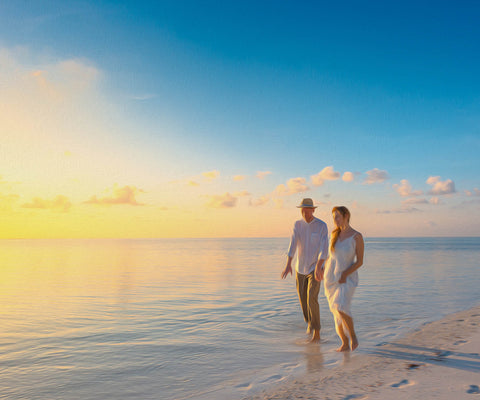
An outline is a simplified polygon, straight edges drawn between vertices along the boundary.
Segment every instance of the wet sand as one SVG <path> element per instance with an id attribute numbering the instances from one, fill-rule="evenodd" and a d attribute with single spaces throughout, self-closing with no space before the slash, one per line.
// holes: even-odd
<path id="1" fill-rule="evenodd" d="M 343 399 L 341 400 L 368 399 L 469 399 L 480 398 L 480 305 L 468 310 L 449 315 L 441 320 L 426 324 L 402 338 L 388 343 L 381 343 L 368 350 L 368 354 L 344 352 L 342 365 L 331 368 L 325 368 L 315 374 L 310 374 L 279 385 L 271 390 L 244 398 L 250 400 Z"/>

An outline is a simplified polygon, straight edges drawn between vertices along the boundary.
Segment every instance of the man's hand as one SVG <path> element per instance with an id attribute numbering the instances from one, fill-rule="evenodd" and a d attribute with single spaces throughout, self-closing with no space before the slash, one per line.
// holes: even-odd
<path id="1" fill-rule="evenodd" d="M 320 282 L 324 279 L 324 269 L 320 267 L 317 266 L 315 269 L 315 279 Z"/>
<path id="2" fill-rule="evenodd" d="M 280 278 L 285 279 L 288 275 L 289 272 L 291 276 L 292 274 L 292 269 L 291 264 L 287 264 L 287 265 L 283 271 Z"/>

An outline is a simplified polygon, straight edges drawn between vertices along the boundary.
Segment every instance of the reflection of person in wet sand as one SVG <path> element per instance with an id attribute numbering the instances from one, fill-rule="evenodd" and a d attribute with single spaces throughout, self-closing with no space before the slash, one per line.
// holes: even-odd
<path id="1" fill-rule="evenodd" d="M 314 205 L 313 200 L 309 198 L 304 198 L 298 208 L 301 208 L 303 219 L 296 221 L 294 227 L 289 247 L 287 264 L 281 275 L 283 280 L 287 277 L 289 273 L 292 274 L 292 260 L 296 252 L 297 254 L 295 266 L 296 272 L 296 286 L 304 317 L 308 325 L 307 329 L 307 333 L 313 332 L 311 342 L 318 342 L 320 339 L 320 316 L 318 300 L 318 296 L 320 288 L 320 281 L 315 279 L 314 273 L 317 269 L 321 275 L 323 272 L 324 262 L 328 255 L 328 229 L 326 223 L 313 216 L 316 207 Z"/>
<path id="2" fill-rule="evenodd" d="M 334 316 L 337 333 L 342 341 L 342 345 L 336 350 L 339 351 L 355 350 L 358 346 L 358 340 L 354 329 L 354 325 L 350 310 L 351 302 L 355 289 L 358 284 L 358 268 L 363 264 L 364 248 L 364 243 L 362 235 L 351 227 L 349 223 L 350 219 L 350 211 L 345 207 L 334 207 L 332 211 L 334 221 L 336 228 L 332 233 L 330 248 L 330 255 L 326 263 L 324 274 L 324 284 L 325 292 L 331 311 Z M 316 271 L 316 277 L 319 281 L 322 277 L 322 271 Z"/>

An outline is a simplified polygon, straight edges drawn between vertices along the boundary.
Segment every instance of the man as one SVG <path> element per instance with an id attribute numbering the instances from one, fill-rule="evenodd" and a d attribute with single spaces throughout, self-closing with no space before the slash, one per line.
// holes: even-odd
<path id="1" fill-rule="evenodd" d="M 308 323 L 307 333 L 313 332 L 311 342 L 318 342 L 320 339 L 320 316 L 318 300 L 318 296 L 320 288 L 320 282 L 323 278 L 323 273 L 324 263 L 328 256 L 328 229 L 326 223 L 313 216 L 316 207 L 315 207 L 312 199 L 305 197 L 297 208 L 300 208 L 303 218 L 295 222 L 288 252 L 288 260 L 285 268 L 282 273 L 282 279 L 285 279 L 289 273 L 292 275 L 292 259 L 297 251 L 297 256 L 295 265 L 296 275 L 296 286 L 305 321 Z"/>

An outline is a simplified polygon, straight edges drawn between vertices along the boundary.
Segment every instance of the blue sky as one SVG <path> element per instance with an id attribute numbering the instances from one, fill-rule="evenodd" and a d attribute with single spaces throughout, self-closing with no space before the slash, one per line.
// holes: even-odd
<path id="1" fill-rule="evenodd" d="M 292 178 L 312 176 L 330 165 L 341 174 L 347 171 L 356 173 L 355 186 L 344 186 L 338 178 L 314 189 L 285 197 L 286 204 L 294 204 L 304 195 L 323 201 L 331 196 L 337 201 L 370 203 L 370 212 L 393 210 L 412 194 L 397 195 L 401 179 L 425 194 L 434 186 L 425 181 L 438 175 L 441 182 L 454 181 L 456 192 L 439 192 L 445 206 L 455 207 L 469 200 L 480 186 L 478 153 L 480 145 L 480 6 L 478 2 L 332 2 L 254 1 L 230 2 L 214 1 L 106 2 L 18 1 L 0 5 L 0 44 L 22 67 L 43 70 L 60 61 L 73 60 L 98 71 L 92 96 L 99 102 L 98 112 L 117 148 L 130 149 L 130 162 L 143 164 L 158 184 L 188 179 L 214 169 L 220 172 L 217 186 L 209 186 L 220 194 L 233 191 L 226 178 L 236 175 L 256 176 L 257 171 L 271 171 L 269 178 L 249 182 L 244 188 L 255 198 L 268 194 Z M 388 178 L 375 185 L 363 185 L 367 172 L 376 169 L 388 172 Z M 149 185 L 144 176 L 138 176 L 137 185 Z M 474 235 L 480 225 L 479 220 L 468 232 Z M 479 212 L 476 204 L 471 211 Z"/>

